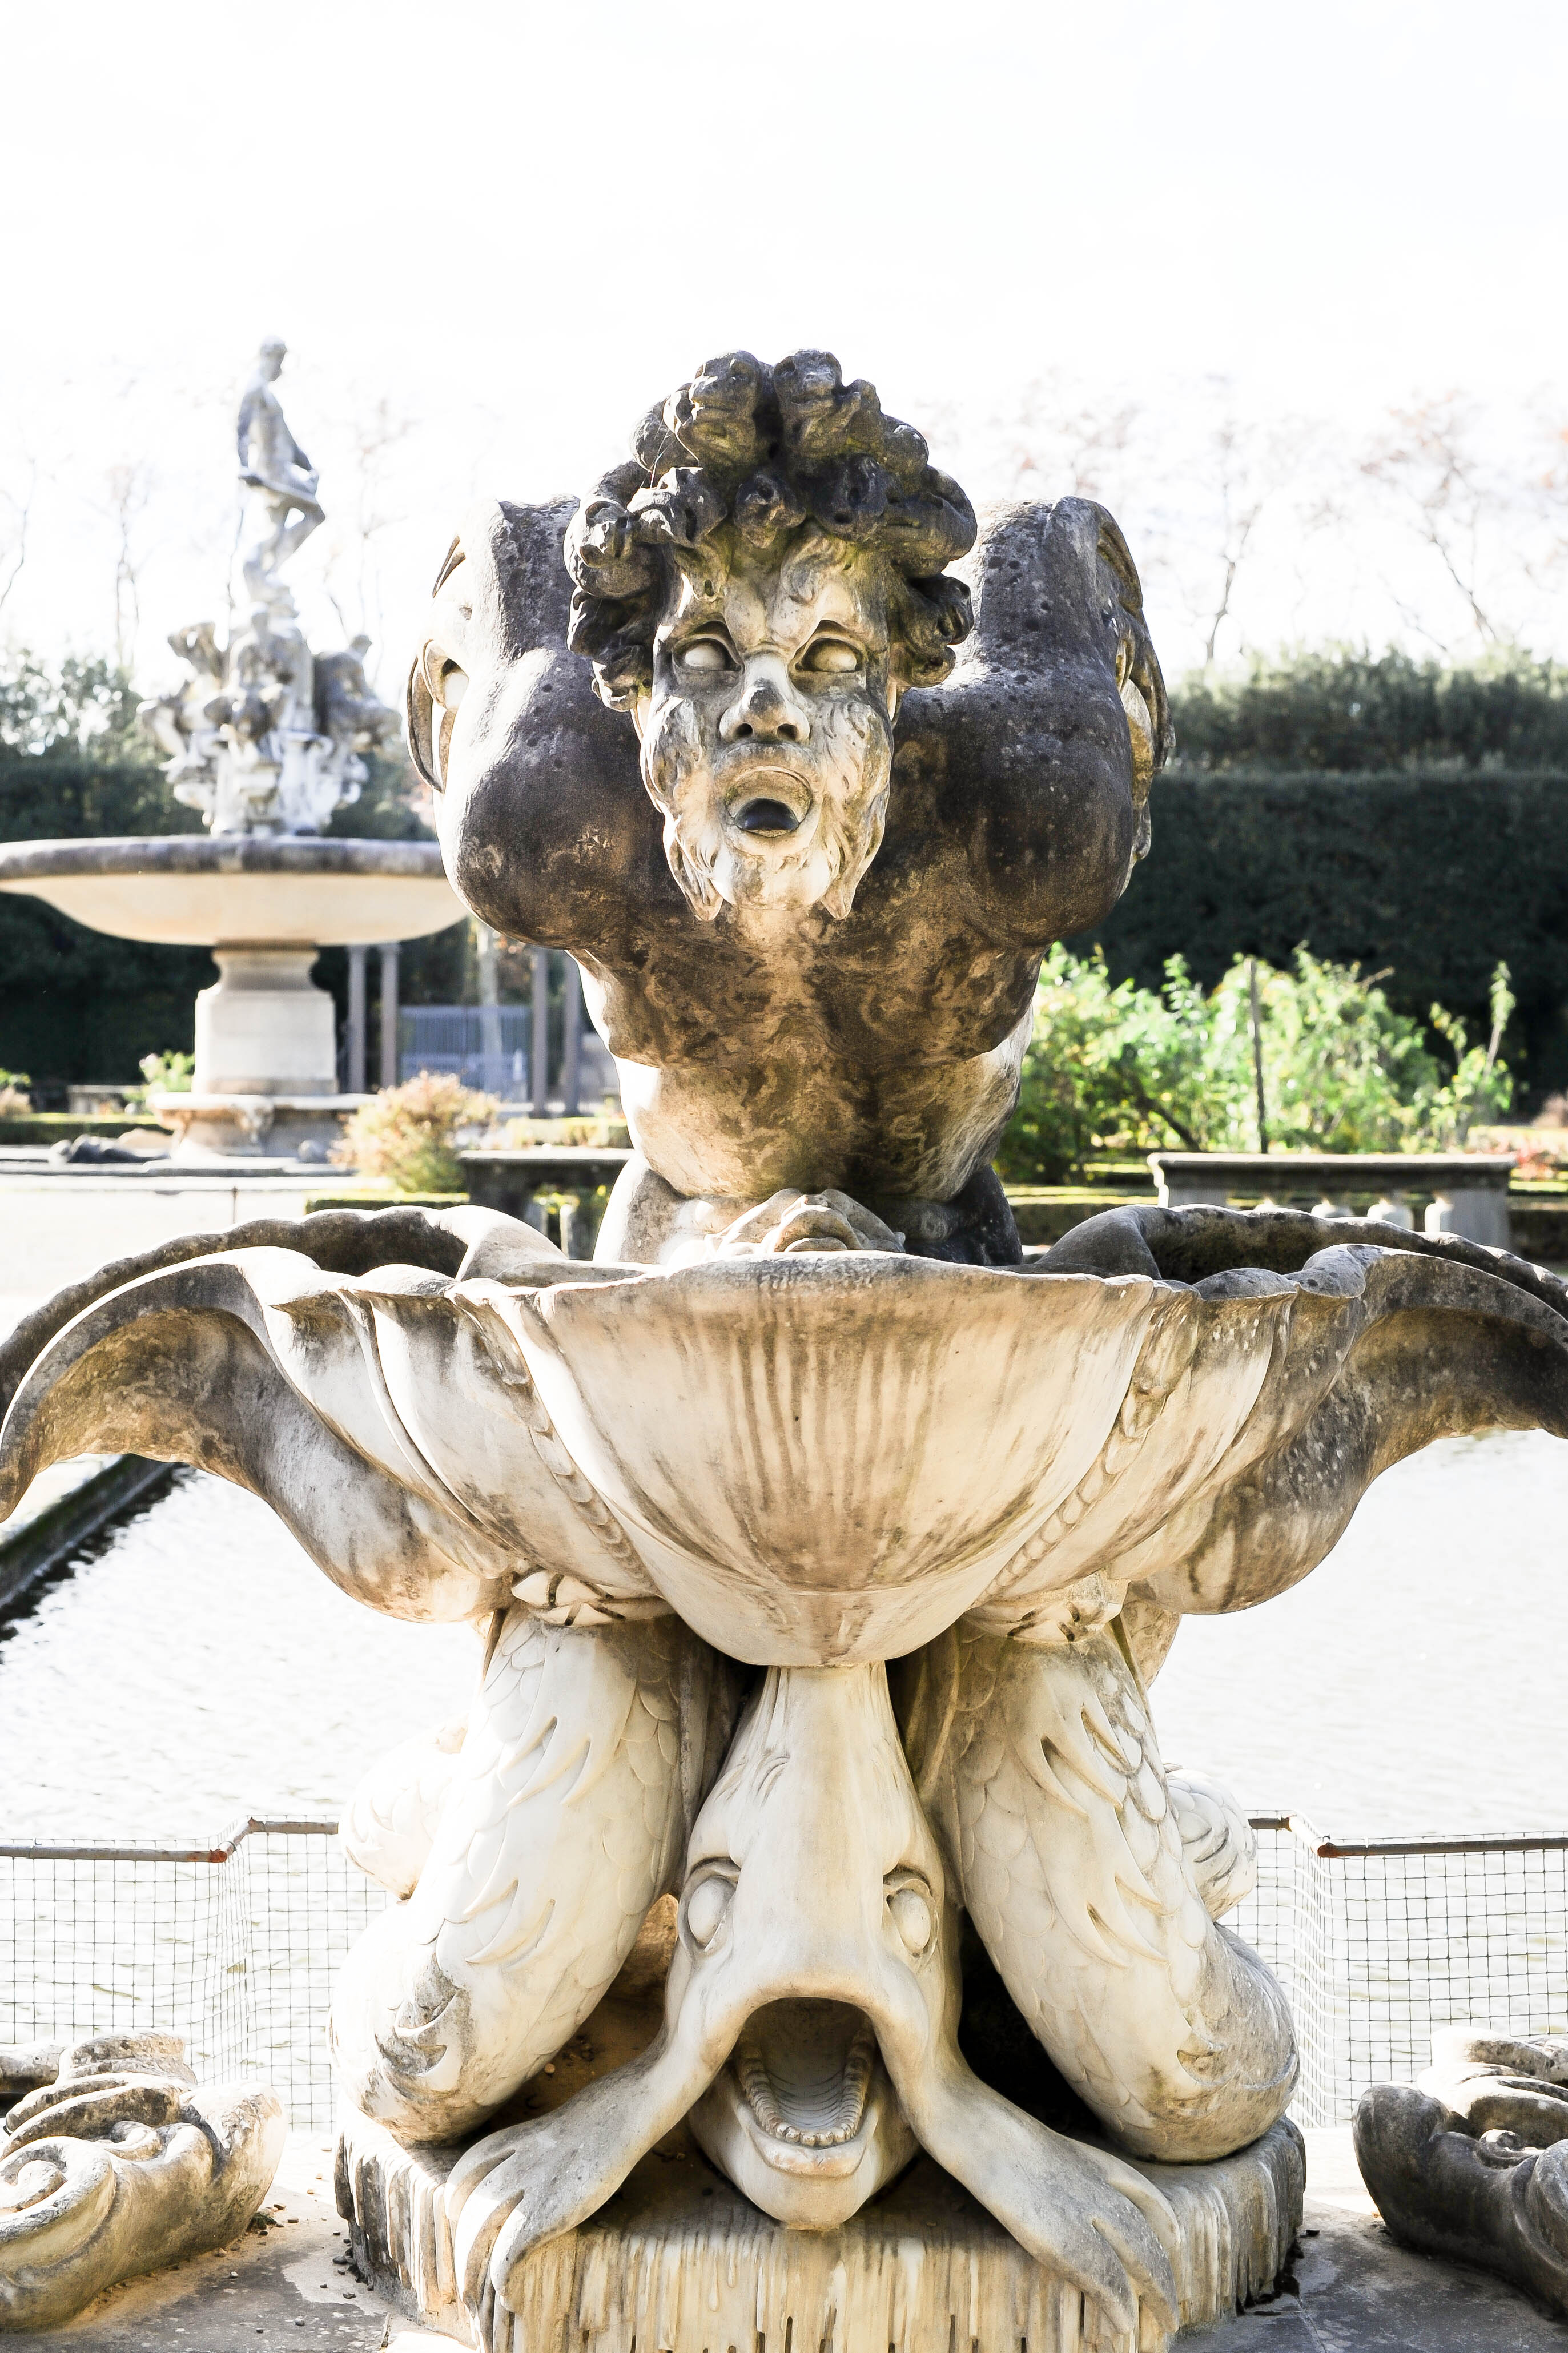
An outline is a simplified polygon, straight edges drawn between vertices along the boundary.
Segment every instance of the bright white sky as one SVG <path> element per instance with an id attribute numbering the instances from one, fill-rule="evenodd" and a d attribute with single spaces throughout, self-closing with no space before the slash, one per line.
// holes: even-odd
<path id="1" fill-rule="evenodd" d="M 321 470 L 329 522 L 296 565 L 307 622 L 335 635 L 323 585 L 386 641 L 385 686 L 406 659 L 435 566 L 467 498 L 580 489 L 620 455 L 630 420 L 715 350 L 826 344 L 927 433 L 977 499 L 1012 489 L 1027 443 L 1037 495 L 1073 487 L 1060 414 L 1137 412 L 1124 446 L 1093 473 L 1147 566 L 1156 638 L 1173 672 L 1202 655 L 1224 533 L 1215 426 L 1234 417 L 1245 455 L 1232 506 L 1266 490 L 1218 649 L 1354 636 L 1474 652 L 1466 611 L 1400 505 L 1355 465 L 1393 405 L 1461 392 L 1484 495 L 1477 569 L 1502 631 L 1564 649 L 1568 579 L 1548 561 L 1563 511 L 1535 492 L 1568 416 L 1568 311 L 1562 301 L 1568 9 L 1539 0 L 1499 10 L 1473 0 L 1145 0 L 1145 5 L 840 0 L 798 11 L 320 0 L 0 4 L 11 92 L 0 174 L 10 267 L 0 418 L 0 491 L 33 501 L 27 562 L 0 617 L 0 634 L 51 653 L 114 642 L 113 472 L 132 465 L 142 671 L 169 673 L 163 632 L 222 607 L 234 521 L 232 402 L 260 336 L 284 334 L 289 421 Z M 353 446 L 381 400 L 409 427 L 366 485 Z M 387 519 L 360 565 L 354 512 Z M 16 515 L 0 501 L 0 555 Z"/>

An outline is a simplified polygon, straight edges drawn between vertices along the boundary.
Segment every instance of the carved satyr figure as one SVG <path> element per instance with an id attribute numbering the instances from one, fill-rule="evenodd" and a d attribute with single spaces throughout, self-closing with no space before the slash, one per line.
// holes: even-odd
<path id="1" fill-rule="evenodd" d="M 781 1190 L 849 1193 L 925 1253 L 982 1263 L 1017 1263 L 1017 1233 L 988 1161 L 1013 1104 L 1043 946 L 1102 917 L 1148 843 L 1148 789 L 1167 749 L 1166 700 L 1130 556 L 1109 514 L 1081 500 L 1007 509 L 992 519 L 964 581 L 943 568 L 972 549 L 977 525 L 962 490 L 928 463 L 926 442 L 822 353 L 802 352 L 769 369 L 744 353 L 715 359 L 641 422 L 630 459 L 577 507 L 483 506 L 468 518 L 442 568 L 429 638 L 409 684 L 410 734 L 418 765 L 440 795 L 441 833 L 457 887 L 501 931 L 568 948 L 581 965 L 589 1012 L 614 1055 L 638 1156 L 618 1187 L 601 1240 L 605 1255 L 666 1264 L 721 1236 L 745 1208 Z"/>
<path id="2" fill-rule="evenodd" d="M 0 1483 L 13 1495 L 56 1456 L 115 1448 L 196 1461 L 264 1494 L 344 1589 L 397 1616 L 473 1621 L 484 1663 L 468 1720 L 387 1758 L 350 1810 L 349 1847 L 398 1897 L 358 1945 L 335 1989 L 334 2051 L 350 2102 L 409 2146 L 471 2138 L 443 2193 L 462 2303 L 486 2348 L 565 2338 L 534 2304 L 535 2252 L 594 2212 L 683 2119 L 714 2164 L 779 2224 L 839 2229 L 925 2148 L 1139 2353 L 1271 2277 L 1295 2224 L 1294 2037 L 1279 1988 L 1219 1917 L 1249 1885 L 1251 1832 L 1225 1793 L 1165 1770 L 1147 1692 L 1183 1613 L 1247 1608 L 1296 1583 L 1329 1552 L 1370 1480 L 1430 1439 L 1493 1423 L 1568 1431 L 1568 1285 L 1501 1252 L 1294 1213 L 1128 1208 L 1093 1219 L 1028 1267 L 988 1155 L 1012 1107 L 1041 952 L 1108 908 L 1149 840 L 1148 794 L 1169 730 L 1133 566 L 1111 518 L 1083 501 L 1004 509 L 978 539 L 964 495 L 826 354 L 763 366 L 744 353 L 713 362 L 642 422 L 632 457 L 583 504 L 480 509 L 450 552 L 408 696 L 415 756 L 439 794 L 449 871 L 487 923 L 576 955 L 639 1145 L 588 1266 L 494 1212 L 334 1214 L 185 1239 L 61 1296 L 0 1349 Z M 662 2020 L 633 2055 L 548 2113 L 496 2123 L 595 2014 L 663 1899 L 674 1898 Z M 1071 2136 L 979 2079 L 962 2054 L 964 1918 L 1011 1999 L 1016 2050 L 1033 2033 L 1081 2106 Z M 1263 2273 L 1246 2274 L 1233 2230 L 1182 2176 L 1257 2144 L 1274 2234 Z"/>

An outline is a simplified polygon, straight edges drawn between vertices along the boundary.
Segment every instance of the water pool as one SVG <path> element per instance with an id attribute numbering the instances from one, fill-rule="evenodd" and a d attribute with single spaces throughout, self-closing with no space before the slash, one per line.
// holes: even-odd
<path id="1" fill-rule="evenodd" d="M 1215 1768 L 1249 1805 L 1287 1804 L 1337 1832 L 1568 1826 L 1568 1445 L 1536 1434 L 1498 1433 L 1434 1446 L 1375 1484 L 1332 1557 L 1297 1590 L 1250 1613 L 1186 1622 L 1154 1693 L 1166 1756 Z M 327 1582 L 262 1503 L 204 1474 L 190 1474 L 48 1591 L 0 1638 L 0 1809 L 5 1836 L 204 1836 L 242 1811 L 335 1811 L 372 1758 L 413 1730 L 462 1713 L 479 1660 L 468 1629 L 399 1624 L 349 1600 Z"/>

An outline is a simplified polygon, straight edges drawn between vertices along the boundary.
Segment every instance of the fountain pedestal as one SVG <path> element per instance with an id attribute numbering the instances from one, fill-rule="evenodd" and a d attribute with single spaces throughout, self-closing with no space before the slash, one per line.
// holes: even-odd
<path id="1" fill-rule="evenodd" d="M 196 997 L 194 1082 L 188 1092 L 160 1092 L 150 1099 L 156 1116 L 174 1132 L 178 1155 L 280 1155 L 324 1156 L 339 1133 L 342 1118 L 367 1098 L 337 1091 L 335 1012 L 332 997 L 311 978 L 318 952 L 313 947 L 248 945 L 213 949 L 220 978 Z"/>
<path id="2" fill-rule="evenodd" d="M 1078 2292 L 1038 2262 L 962 2187 L 925 2154 L 883 2193 L 833 2231 L 794 2230 L 760 2212 L 705 2157 L 684 2122 L 639 2160 L 620 2189 L 591 2220 L 547 2242 L 527 2260 L 516 2313 L 496 2310 L 483 2344 L 494 2353 L 569 2345 L 576 2353 L 712 2353 L 715 2348 L 833 2348 L 833 2353 L 945 2353 L 953 2344 L 979 2353 L 1160 2353 L 1172 2340 L 1145 2311 L 1136 2338 L 1112 2335 Z M 1302 2222 L 1304 2147 L 1296 2126 L 1283 2119 L 1249 2147 L 1219 2163 L 1183 2166 L 1139 2163 L 1172 2207 L 1181 2243 L 1175 2268 L 1182 2332 L 1224 2319 L 1270 2290 Z M 360 2270 L 400 2313 L 465 2345 L 480 2344 L 462 2308 L 443 2190 L 463 2146 L 402 2147 L 382 2126 L 350 2112 L 341 2126 L 335 2157 L 336 2200 Z M 506 2113 L 507 2121 L 546 2114 L 643 2045 L 658 2022 L 658 2007 L 611 1993 L 545 2076 L 536 2076 Z"/>

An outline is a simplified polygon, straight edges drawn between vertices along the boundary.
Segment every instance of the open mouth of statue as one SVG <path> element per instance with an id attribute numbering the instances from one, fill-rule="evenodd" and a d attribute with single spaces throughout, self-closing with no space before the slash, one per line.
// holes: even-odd
<path id="1" fill-rule="evenodd" d="M 753 757 L 741 762 L 742 772 L 726 794 L 726 817 L 736 832 L 757 839 L 784 839 L 800 831 L 810 817 L 814 797 L 807 782 L 797 772 L 778 763 Z"/>
<path id="2" fill-rule="evenodd" d="M 770 2164 L 789 2171 L 841 2172 L 858 2167 L 882 2101 L 874 2096 L 885 2074 L 874 2030 L 864 2013 L 851 2004 L 821 2000 L 791 1999 L 772 2002 L 753 2014 L 740 2035 L 729 2063 L 754 2143 Z"/>
<path id="3" fill-rule="evenodd" d="M 740 805 L 734 813 L 734 821 L 741 831 L 751 834 L 789 834 L 796 830 L 798 821 L 787 807 L 776 799 L 758 797 Z"/>

